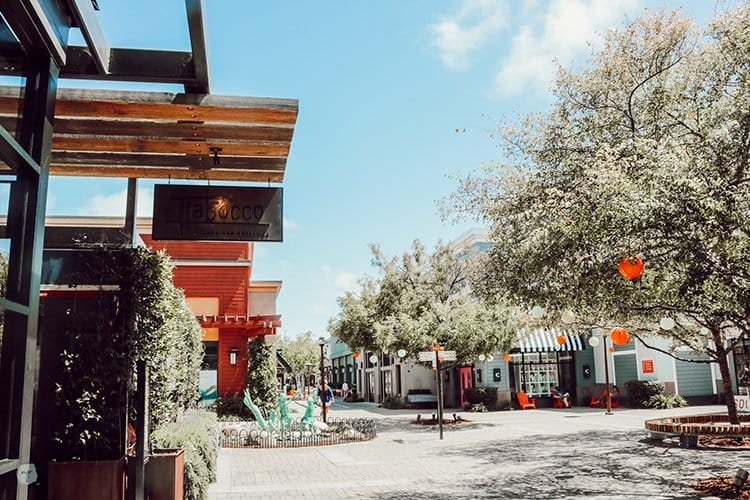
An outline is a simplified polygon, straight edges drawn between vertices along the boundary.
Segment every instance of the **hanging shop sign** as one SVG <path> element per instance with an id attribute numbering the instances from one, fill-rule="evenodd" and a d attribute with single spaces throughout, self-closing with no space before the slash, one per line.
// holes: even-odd
<path id="1" fill-rule="evenodd" d="M 154 193 L 153 229 L 152 239 L 157 240 L 233 241 L 265 241 L 278 242 L 282 241 L 282 210 L 283 188 L 257 187 L 170 185 L 156 185 Z"/>

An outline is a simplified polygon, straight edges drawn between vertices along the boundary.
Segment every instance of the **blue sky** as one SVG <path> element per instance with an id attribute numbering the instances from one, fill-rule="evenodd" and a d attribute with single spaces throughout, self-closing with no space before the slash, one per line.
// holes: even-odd
<path id="1" fill-rule="evenodd" d="M 453 240 L 473 224 L 443 224 L 437 212 L 436 200 L 448 196 L 455 186 L 446 173 L 465 173 L 498 159 L 500 153 L 489 133 L 501 117 L 545 109 L 556 60 L 564 64 L 586 62 L 588 41 L 596 41 L 598 33 L 639 15 L 645 7 L 683 9 L 702 23 L 712 16 L 714 1 L 704 0 L 691 2 L 627 0 L 412 0 L 292 2 L 288 1 L 206 0 L 206 9 L 211 85 L 213 94 L 298 98 L 301 106 L 285 178 L 285 238 L 283 243 L 257 243 L 253 278 L 285 281 L 278 302 L 284 333 L 293 336 L 310 329 L 315 336 L 326 335 L 327 320 L 337 312 L 336 297 L 355 285 L 357 278 L 371 272 L 369 243 L 379 243 L 387 254 L 402 253 L 416 237 L 431 247 L 437 240 Z M 189 48 L 183 1 L 173 0 L 119 2 L 103 0 L 99 16 L 110 45 L 184 50 Z M 124 180 L 67 178 L 52 178 L 48 213 L 86 215 L 124 213 Z M 143 183 L 141 197 L 142 215 L 150 215 L 152 182 Z M 60 86 L 106 86 L 101 83 L 63 81 Z M 140 85 L 141 89 L 182 90 L 178 87 Z M 132 84 L 107 84 L 109 88 L 134 88 Z"/>

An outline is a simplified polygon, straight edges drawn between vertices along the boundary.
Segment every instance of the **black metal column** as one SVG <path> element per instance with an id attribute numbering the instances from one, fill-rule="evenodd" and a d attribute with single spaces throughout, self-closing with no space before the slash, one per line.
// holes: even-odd
<path id="1" fill-rule="evenodd" d="M 138 178 L 128 178 L 128 182 L 126 202 L 126 210 L 124 230 L 128 237 L 131 244 L 135 245 L 137 234 L 136 224 L 137 220 L 137 202 Z"/>
<path id="2" fill-rule="evenodd" d="M 149 375 L 149 370 L 146 362 L 140 359 L 137 363 L 137 384 L 135 396 L 135 409 L 137 413 L 136 428 L 136 443 L 135 472 L 134 480 L 135 484 L 134 496 L 135 500 L 144 500 L 146 491 L 145 476 L 145 468 L 148 461 L 149 423 L 149 385 L 148 381 Z"/>
<path id="3" fill-rule="evenodd" d="M 19 144 L 39 166 L 39 173 L 31 166 L 22 166 L 17 173 L 17 179 L 11 187 L 8 211 L 8 236 L 11 241 L 7 290 L 7 300 L 25 306 L 25 310 L 6 310 L 2 354 L 0 358 L 0 429 L 0 456 L 18 460 L 19 465 L 30 462 L 32 441 L 32 417 L 35 386 L 38 372 L 37 330 L 38 326 L 39 296 L 47 192 L 57 81 L 59 70 L 50 56 L 39 56 L 30 63 L 25 89 L 23 114 Z M 17 481 L 14 472 L 0 477 L 0 500 L 27 500 L 28 486 Z"/>

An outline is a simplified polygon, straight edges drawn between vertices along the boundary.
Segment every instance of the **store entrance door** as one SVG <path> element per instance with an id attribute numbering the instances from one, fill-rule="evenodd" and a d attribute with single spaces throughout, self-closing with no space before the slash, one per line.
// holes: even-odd
<path id="1" fill-rule="evenodd" d="M 468 404 L 465 397 L 465 390 L 469 388 L 473 387 L 473 371 L 471 366 L 463 366 L 459 368 L 459 392 L 460 404 L 462 407 Z"/>

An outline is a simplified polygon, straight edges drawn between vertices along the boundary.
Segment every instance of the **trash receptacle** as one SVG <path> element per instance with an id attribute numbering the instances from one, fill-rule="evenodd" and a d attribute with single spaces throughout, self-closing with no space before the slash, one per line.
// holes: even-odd
<path id="1" fill-rule="evenodd" d="M 154 449 L 146 465 L 146 488 L 149 500 L 182 500 L 184 492 L 184 449 Z"/>

